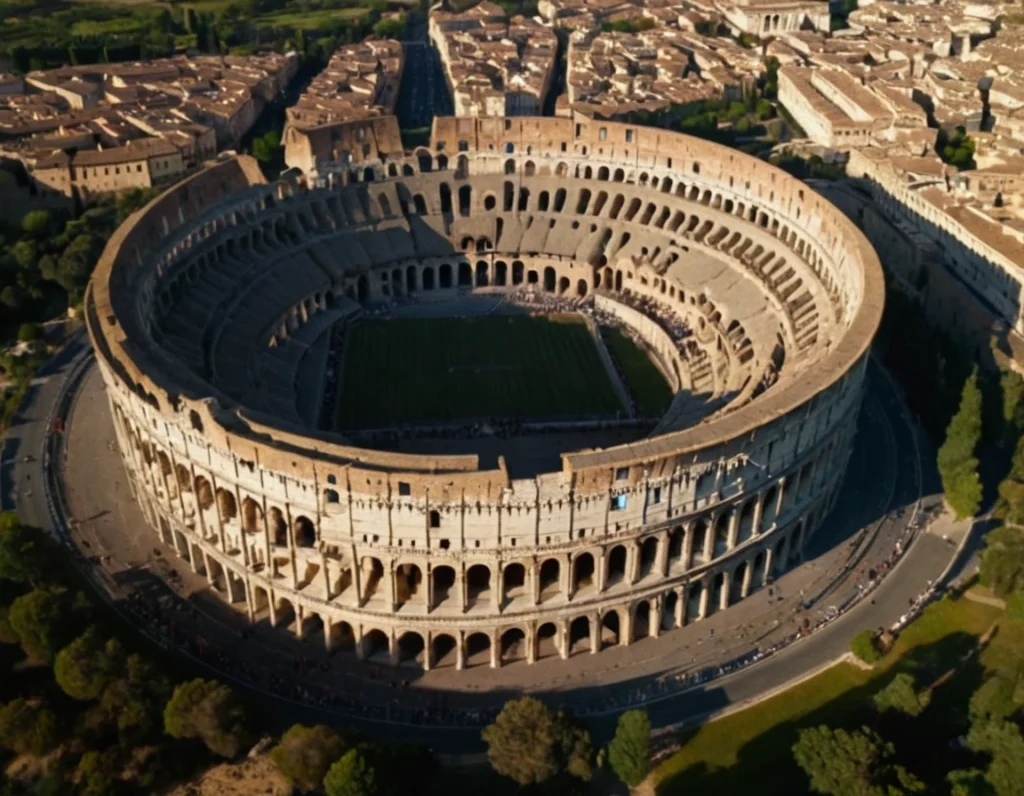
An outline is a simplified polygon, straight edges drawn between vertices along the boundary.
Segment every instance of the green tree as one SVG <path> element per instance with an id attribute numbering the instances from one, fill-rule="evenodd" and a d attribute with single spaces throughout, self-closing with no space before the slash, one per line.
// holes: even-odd
<path id="1" fill-rule="evenodd" d="M 972 695 L 969 704 L 969 716 L 975 723 L 987 720 L 1001 721 L 1009 718 L 1024 706 L 1024 681 L 1019 670 L 999 669 L 982 683 Z"/>
<path id="2" fill-rule="evenodd" d="M 66 589 L 58 586 L 48 586 L 34 589 L 30 592 L 15 599 L 11 605 L 9 613 L 9 623 L 26 650 L 47 660 L 52 660 L 59 650 L 72 639 L 82 614 L 83 604 Z"/>
<path id="3" fill-rule="evenodd" d="M 100 700 L 100 707 L 108 719 L 116 724 L 123 742 L 128 743 L 140 741 L 156 733 L 162 725 L 163 710 L 171 691 L 171 685 L 167 678 L 148 661 L 137 654 L 129 655 L 122 676 L 112 681 L 105 689 Z"/>
<path id="4" fill-rule="evenodd" d="M 880 660 L 882 656 L 878 648 L 874 633 L 871 629 L 867 629 L 857 634 L 851 641 L 851 652 L 862 661 L 872 665 Z"/>
<path id="5" fill-rule="evenodd" d="M 56 715 L 50 710 L 36 702 L 30 702 L 23 698 L 17 698 L 0 707 L 0 745 L 18 754 L 41 756 L 53 749 L 59 742 Z"/>
<path id="6" fill-rule="evenodd" d="M 648 774 L 650 757 L 650 736 L 651 726 L 646 710 L 630 710 L 622 714 L 619 718 L 615 735 L 608 749 L 610 765 L 616 774 L 627 786 L 634 787 L 640 784 Z"/>
<path id="7" fill-rule="evenodd" d="M 119 642 L 115 639 L 104 641 L 94 626 L 59 651 L 54 662 L 54 676 L 61 689 L 73 698 L 83 700 L 98 700 L 107 688 L 122 672 L 124 665 L 124 652 Z"/>
<path id="8" fill-rule="evenodd" d="M 1021 796 L 1024 792 L 1024 738 L 1018 725 L 1008 721 L 981 721 L 973 724 L 967 738 L 967 746 L 975 752 L 987 754 L 991 759 L 985 774 L 985 778 L 998 796 Z"/>
<path id="9" fill-rule="evenodd" d="M 22 231 L 26 234 L 39 239 L 45 238 L 51 229 L 53 224 L 53 219 L 50 211 L 44 210 L 35 210 L 26 213 L 22 220 Z"/>
<path id="10" fill-rule="evenodd" d="M 245 710 L 233 693 L 226 685 L 198 678 L 177 686 L 164 711 L 164 724 L 166 732 L 176 738 L 195 738 L 201 740 L 214 753 L 227 758 L 233 758 L 239 754 L 248 740 L 249 734 L 246 728 Z"/>
<path id="11" fill-rule="evenodd" d="M 555 712 L 535 697 L 521 697 L 507 702 L 495 721 L 483 731 L 482 736 L 488 747 L 488 758 L 494 770 L 522 785 L 542 783 L 563 772 L 588 780 L 591 774 L 590 765 L 591 749 L 589 733 L 573 725 L 564 712 Z"/>
<path id="12" fill-rule="evenodd" d="M 946 780 L 950 786 L 950 796 L 993 796 L 994 792 L 988 783 L 982 770 L 975 769 L 967 770 L 954 770 L 947 775 Z"/>
<path id="13" fill-rule="evenodd" d="M 1024 591 L 1019 590 L 1010 594 L 1006 599 L 1006 609 L 1009 616 L 1014 620 L 1020 622 L 1024 622 Z"/>
<path id="14" fill-rule="evenodd" d="M 323 781 L 323 785 L 326 796 L 378 796 L 381 792 L 375 769 L 363 753 L 358 749 L 351 749 L 330 767 Z"/>
<path id="15" fill-rule="evenodd" d="M 81 796 L 113 796 L 117 791 L 119 772 L 116 756 L 116 750 L 102 751 L 91 750 L 82 755 L 75 773 Z"/>
<path id="16" fill-rule="evenodd" d="M 830 796 L 888 796 L 884 782 L 887 772 L 886 760 L 892 753 L 892 747 L 867 728 L 850 732 L 842 729 L 834 730 L 826 726 L 802 729 L 793 750 L 796 761 L 808 776 L 812 791 Z"/>
<path id="17" fill-rule="evenodd" d="M 41 531 L 22 526 L 13 512 L 0 512 L 0 578 L 22 584 L 39 583 L 51 559 L 52 552 L 48 544 L 48 540 Z"/>
<path id="18" fill-rule="evenodd" d="M 874 694 L 873 701 L 876 708 L 879 712 L 894 710 L 913 717 L 920 715 L 929 704 L 931 696 L 930 691 L 917 691 L 914 677 L 906 673 L 898 673 L 889 684 Z"/>
<path id="19" fill-rule="evenodd" d="M 1015 443 L 1024 427 L 1024 379 L 1014 371 L 1008 370 L 1002 373 L 1000 379 L 1000 391 L 1002 399 L 1003 438 L 1011 444 Z"/>
<path id="20" fill-rule="evenodd" d="M 309 727 L 296 723 L 283 736 L 280 743 L 270 752 L 270 756 L 282 775 L 291 781 L 295 787 L 304 792 L 316 790 L 321 784 L 331 765 L 340 758 L 345 748 L 344 740 L 332 729 L 324 725 Z"/>
<path id="21" fill-rule="evenodd" d="M 981 438 L 982 428 L 982 397 L 978 382 L 978 372 L 976 367 L 965 382 L 961 396 L 960 408 L 947 427 L 945 441 L 938 453 L 938 466 L 946 499 L 959 518 L 974 516 L 980 507 L 982 489 L 975 450 Z"/>
<path id="22" fill-rule="evenodd" d="M 25 343 L 34 342 L 42 339 L 43 335 L 41 326 L 36 323 L 24 323 L 19 327 L 18 334 L 18 341 Z"/>
<path id="23" fill-rule="evenodd" d="M 982 579 L 998 597 L 1005 597 L 1016 591 L 1024 590 L 1024 529 L 1007 525 L 988 531 L 984 538 L 984 546 L 980 561 L 980 574 Z"/>

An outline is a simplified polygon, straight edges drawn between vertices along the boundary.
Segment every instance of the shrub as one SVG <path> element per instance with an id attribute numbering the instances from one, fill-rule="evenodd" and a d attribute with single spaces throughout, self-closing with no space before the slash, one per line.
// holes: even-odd
<path id="1" fill-rule="evenodd" d="M 873 631 L 869 629 L 861 632 L 856 635 L 851 642 L 851 652 L 862 661 L 868 664 L 872 665 L 881 660 L 882 656 L 877 644 L 875 635 Z"/>

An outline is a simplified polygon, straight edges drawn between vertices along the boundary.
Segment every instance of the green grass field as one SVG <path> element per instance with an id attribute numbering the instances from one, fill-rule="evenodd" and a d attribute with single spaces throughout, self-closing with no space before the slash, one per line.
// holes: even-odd
<path id="1" fill-rule="evenodd" d="M 615 359 L 628 388 L 635 399 L 640 416 L 655 417 L 666 413 L 673 396 L 672 391 L 659 370 L 647 354 L 630 338 L 614 327 L 602 327 L 601 334 L 610 352 Z"/>
<path id="2" fill-rule="evenodd" d="M 808 791 L 806 778 L 793 759 L 791 748 L 801 728 L 820 725 L 851 728 L 874 722 L 870 696 L 889 682 L 897 672 L 912 672 L 923 687 L 934 682 L 940 675 L 961 663 L 954 676 L 935 689 L 931 703 L 915 726 L 921 744 L 943 755 L 948 739 L 965 729 L 966 702 L 986 672 L 1024 656 L 1024 623 L 1010 621 L 1004 611 L 963 598 L 935 602 L 903 632 L 891 651 L 871 671 L 843 662 L 797 686 L 749 708 L 683 734 L 683 748 L 660 765 L 651 774 L 658 796 L 672 796 L 697 792 L 734 794 L 753 781 L 766 796 L 787 796 Z M 959 661 L 994 623 L 998 623 L 996 635 L 982 653 L 964 664 Z"/>
<path id="3" fill-rule="evenodd" d="M 346 342 L 338 416 L 339 429 L 379 427 L 395 423 L 420 423 L 490 417 L 557 419 L 612 416 L 623 409 L 602 362 L 590 332 L 579 318 L 572 316 L 499 315 L 482 317 L 381 320 L 366 321 L 352 328 Z"/>

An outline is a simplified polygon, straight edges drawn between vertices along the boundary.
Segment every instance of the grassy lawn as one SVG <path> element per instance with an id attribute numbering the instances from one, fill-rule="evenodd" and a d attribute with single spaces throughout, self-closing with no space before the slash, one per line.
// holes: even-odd
<path id="1" fill-rule="evenodd" d="M 466 418 L 511 417 L 546 419 L 613 415 L 622 409 L 587 326 L 577 316 L 502 315 L 462 318 L 375 320 L 362 322 L 351 330 L 346 341 L 338 424 L 340 428 L 377 427 L 397 422 L 451 421 Z"/>
<path id="2" fill-rule="evenodd" d="M 329 28 L 331 24 L 340 20 L 349 19 L 363 16 L 370 12 L 365 8 L 357 7 L 355 8 L 325 9 L 305 12 L 297 11 L 293 12 L 285 11 L 262 15 L 256 19 L 257 26 L 262 29 L 268 29 L 291 28 L 297 30 L 317 30 Z"/>
<path id="3" fill-rule="evenodd" d="M 876 721 L 869 697 L 900 671 L 915 673 L 921 686 L 932 684 L 944 672 L 951 668 L 994 622 L 999 621 L 997 633 L 986 649 L 958 670 L 955 676 L 935 689 L 931 705 L 915 725 L 921 736 L 896 743 L 909 745 L 916 759 L 948 755 L 945 742 L 964 722 L 967 699 L 981 681 L 985 670 L 1024 655 L 1024 623 L 1011 623 L 999 609 L 960 598 L 944 600 L 934 604 L 902 634 L 892 650 L 875 670 L 869 671 L 843 663 L 767 701 L 683 734 L 683 749 L 661 764 L 653 774 L 659 796 L 693 793 L 695 788 L 706 793 L 733 793 L 756 781 L 760 794 L 784 796 L 808 792 L 805 776 L 792 759 L 791 748 L 800 729 L 821 724 L 849 727 Z M 935 770 L 949 770 L 936 764 Z"/>
<path id="4" fill-rule="evenodd" d="M 602 327 L 601 334 L 613 357 L 616 361 L 628 388 L 636 401 L 640 414 L 647 417 L 660 416 L 666 412 L 674 395 L 660 371 L 647 354 L 629 337 L 615 327 Z"/>

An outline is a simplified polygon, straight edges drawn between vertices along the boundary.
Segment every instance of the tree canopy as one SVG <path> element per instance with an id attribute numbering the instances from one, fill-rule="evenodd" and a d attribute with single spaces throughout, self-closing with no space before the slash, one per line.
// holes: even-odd
<path id="1" fill-rule="evenodd" d="M 1024 529 L 1005 524 L 988 532 L 984 538 L 984 549 L 981 556 L 980 573 L 983 580 L 998 597 L 1005 597 L 1016 591 L 1024 589 Z"/>
<path id="2" fill-rule="evenodd" d="M 270 751 L 270 756 L 283 776 L 289 779 L 295 787 L 304 792 L 314 791 L 319 788 L 332 764 L 340 758 L 345 749 L 345 742 L 335 731 L 324 725 L 309 727 L 297 723 L 286 732 L 277 746 Z"/>
<path id="3" fill-rule="evenodd" d="M 377 773 L 365 755 L 355 747 L 347 752 L 331 766 L 323 781 L 323 785 L 326 796 L 378 796 L 382 792 L 378 782 Z"/>
<path id="4" fill-rule="evenodd" d="M 651 723 L 645 710 L 628 710 L 619 717 L 615 735 L 608 749 L 610 765 L 618 777 L 628 786 L 634 787 L 644 780 L 649 770 L 650 752 L 650 737 Z"/>
<path id="5" fill-rule="evenodd" d="M 878 712 L 895 711 L 912 717 L 920 715 L 929 704 L 931 696 L 930 691 L 917 691 L 914 677 L 907 673 L 899 673 L 883 688 L 874 694 L 873 701 Z"/>
<path id="6" fill-rule="evenodd" d="M 108 686 L 119 674 L 124 664 L 124 651 L 116 639 L 103 640 L 95 627 L 90 629 L 59 651 L 54 662 L 54 677 L 64 692 L 75 699 L 86 700 L 99 699 Z"/>
<path id="7" fill-rule="evenodd" d="M 893 752 L 892 745 L 885 742 L 875 733 L 867 728 L 851 731 L 820 726 L 801 730 L 793 750 L 796 761 L 808 776 L 813 791 L 830 796 L 888 796 L 887 783 L 898 775 L 888 764 Z"/>
<path id="8" fill-rule="evenodd" d="M 589 733 L 573 724 L 563 712 L 553 710 L 536 698 L 527 696 L 508 701 L 495 721 L 483 731 L 482 736 L 488 747 L 488 757 L 494 770 L 522 785 L 540 784 L 564 772 L 585 780 L 591 777 L 591 745 Z"/>
<path id="9" fill-rule="evenodd" d="M 201 740 L 214 753 L 227 758 L 236 757 L 249 739 L 244 708 L 229 688 L 223 684 L 198 678 L 178 685 L 164 710 L 164 723 L 166 732 L 175 738 L 195 738 Z"/>
<path id="10" fill-rule="evenodd" d="M 74 635 L 83 612 L 82 598 L 59 586 L 47 586 L 34 589 L 12 601 L 8 616 L 8 620 L 12 629 L 17 635 L 25 649 L 49 661 Z"/>
<path id="11" fill-rule="evenodd" d="M 974 516 L 981 506 L 982 486 L 978 472 L 979 461 L 974 454 L 982 434 L 982 395 L 978 382 L 978 373 L 976 367 L 964 384 L 959 409 L 947 426 L 945 441 L 938 451 L 938 467 L 946 499 L 959 518 Z"/>

